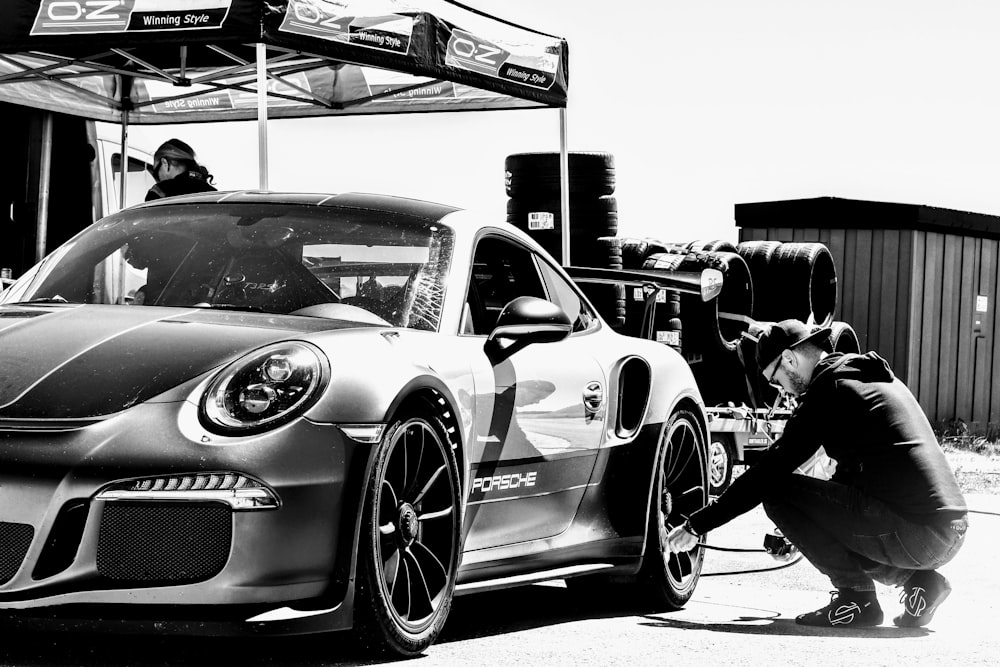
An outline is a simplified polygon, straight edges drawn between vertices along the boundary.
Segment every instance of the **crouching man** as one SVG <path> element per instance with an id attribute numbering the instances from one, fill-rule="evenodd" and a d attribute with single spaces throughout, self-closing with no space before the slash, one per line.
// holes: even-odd
<path id="1" fill-rule="evenodd" d="M 674 552 L 691 550 L 699 537 L 763 503 L 766 514 L 815 567 L 829 577 L 836 590 L 829 605 L 797 617 L 797 623 L 810 626 L 867 627 L 881 624 L 884 616 L 876 596 L 874 582 L 901 587 L 902 613 L 893 619 L 898 627 L 926 626 L 951 591 L 949 581 L 936 570 L 954 557 L 963 543 L 967 527 L 967 508 L 953 473 L 920 406 L 905 385 L 894 376 L 886 361 L 873 352 L 865 354 L 829 354 L 829 328 L 813 330 L 798 320 L 786 320 L 771 326 L 759 339 L 757 362 L 768 382 L 798 398 L 798 405 L 777 442 L 713 503 L 691 515 L 688 521 L 668 534 L 668 547 Z M 821 447 L 838 463 L 832 480 L 823 480 L 792 473 Z"/>

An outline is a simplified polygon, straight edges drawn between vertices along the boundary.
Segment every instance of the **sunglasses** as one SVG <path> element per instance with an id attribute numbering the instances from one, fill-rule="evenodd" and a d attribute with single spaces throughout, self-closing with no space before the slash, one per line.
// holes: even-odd
<path id="1" fill-rule="evenodd" d="M 775 380 L 776 375 L 781 366 L 783 359 L 783 357 L 779 355 L 778 359 L 773 371 L 771 372 L 770 377 L 766 378 L 768 383 L 770 385 L 779 389 L 783 389 L 783 387 L 778 383 Z"/>

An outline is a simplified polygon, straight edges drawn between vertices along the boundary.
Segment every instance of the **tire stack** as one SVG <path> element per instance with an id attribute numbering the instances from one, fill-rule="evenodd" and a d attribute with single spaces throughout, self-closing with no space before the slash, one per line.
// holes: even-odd
<path id="1" fill-rule="evenodd" d="M 830 251 L 822 243 L 783 243 L 772 241 L 749 241 L 738 243 L 737 251 L 749 268 L 755 288 L 753 319 L 764 322 L 775 322 L 790 318 L 822 326 L 830 326 L 837 304 L 837 285 L 836 268 Z"/>
<path id="2" fill-rule="evenodd" d="M 730 402 L 746 402 L 749 398 L 744 368 L 740 360 L 740 348 L 753 306 L 753 284 L 749 270 L 742 258 L 735 252 L 724 250 L 728 247 L 719 242 L 697 242 L 664 252 L 649 254 L 643 263 L 642 269 L 699 272 L 705 269 L 715 269 L 723 273 L 723 287 L 719 296 L 705 303 L 698 295 L 680 294 L 680 318 L 683 323 L 684 336 L 681 349 L 692 370 L 706 404 L 711 405 Z M 720 250 L 701 250 L 706 247 Z"/>
<path id="3" fill-rule="evenodd" d="M 568 156 L 569 169 L 570 261 L 571 265 L 621 269 L 621 249 L 612 239 L 617 236 L 618 226 L 617 201 L 612 195 L 615 188 L 615 170 L 613 157 L 610 153 L 588 152 L 571 152 Z M 505 185 L 508 196 L 507 221 L 530 235 L 558 261 L 562 262 L 562 217 L 560 191 L 559 153 L 519 153 L 507 156 L 505 163 Z"/>
<path id="4" fill-rule="evenodd" d="M 645 338 L 666 344 L 683 353 L 683 342 L 681 312 L 681 293 L 665 290 L 654 290 L 631 286 L 627 289 L 625 305 L 625 323 L 621 332 L 631 336 Z"/>
<path id="5" fill-rule="evenodd" d="M 615 185 L 615 170 L 613 154 L 600 152 L 570 152 L 568 156 L 569 174 L 570 250 L 569 263 L 575 266 L 622 269 L 622 250 L 617 238 L 618 225 L 617 202 L 613 196 Z M 513 153 L 505 159 L 505 186 L 508 197 L 506 221 L 528 234 L 559 262 L 563 264 L 562 237 L 563 231 L 560 188 L 560 153 Z M 584 291 L 607 322 L 617 329 L 624 327 L 626 297 L 624 285 L 592 285 L 585 286 Z"/>
<path id="6" fill-rule="evenodd" d="M 732 242 L 721 240 L 714 240 L 708 241 L 700 240 L 696 240 L 683 245 L 686 250 L 691 251 L 716 252 L 724 252 L 737 253 L 737 248 Z"/>
<path id="7" fill-rule="evenodd" d="M 689 362 L 699 363 L 700 357 L 711 356 L 719 352 L 726 353 L 733 352 L 746 325 L 739 319 L 728 319 L 727 315 L 748 318 L 752 310 L 753 292 L 751 277 L 745 264 L 738 254 L 729 252 L 710 252 L 690 251 L 683 253 L 673 252 L 655 253 L 648 256 L 642 265 L 644 270 L 699 272 L 705 269 L 717 269 L 723 274 L 723 289 L 718 297 L 706 302 L 696 295 L 681 294 L 681 309 L 686 321 L 687 341 L 683 347 Z"/>
<path id="8" fill-rule="evenodd" d="M 858 352 L 858 338 L 848 323 L 832 322 L 837 302 L 836 268 L 829 250 L 823 244 L 753 241 L 736 244 L 720 240 L 698 240 L 682 243 L 669 243 L 650 238 L 619 238 L 613 155 L 604 152 L 569 153 L 570 265 L 602 268 L 697 272 L 712 267 L 724 274 L 721 294 L 707 303 L 695 295 L 661 292 L 656 296 L 655 321 L 648 321 L 647 302 L 651 295 L 638 288 L 627 293 L 623 285 L 581 284 L 583 291 L 610 325 L 628 335 L 653 339 L 677 348 L 689 363 L 707 405 L 746 404 L 759 408 L 774 402 L 776 391 L 763 380 L 757 367 L 755 334 L 770 323 L 789 318 L 832 328 L 831 341 L 835 352 Z M 563 265 L 559 153 L 517 153 L 506 157 L 507 221 L 528 234 Z"/>

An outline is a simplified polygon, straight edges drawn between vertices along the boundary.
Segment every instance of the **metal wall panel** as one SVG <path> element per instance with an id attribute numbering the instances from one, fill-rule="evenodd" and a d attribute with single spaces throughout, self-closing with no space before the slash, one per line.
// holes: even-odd
<path id="1" fill-rule="evenodd" d="M 936 314 L 940 322 L 940 337 L 938 353 L 938 394 L 935 414 L 956 414 L 955 398 L 959 340 L 961 336 L 959 330 L 959 319 L 961 296 L 961 238 L 953 235 L 944 235 L 944 254 L 941 268 L 942 288 L 940 304 L 940 314 L 932 313 L 933 318 Z"/>
<path id="2" fill-rule="evenodd" d="M 985 296 L 987 300 L 985 313 L 977 313 L 980 319 L 978 330 L 974 330 L 977 345 L 975 367 L 974 421 L 1000 426 L 1000 335 L 1000 317 L 997 313 L 997 300 L 1000 296 L 1000 240 L 983 239 L 982 244 L 982 255 L 977 296 Z"/>
<path id="3" fill-rule="evenodd" d="M 974 420 L 974 397 L 975 389 L 974 368 L 976 337 L 973 331 L 976 294 L 978 287 L 979 264 L 981 260 L 981 252 L 982 240 L 971 237 L 959 237 L 961 244 L 961 261 L 959 297 L 958 302 L 958 341 L 955 380 L 955 413 L 957 418 L 968 423 Z"/>
<path id="4" fill-rule="evenodd" d="M 921 232 L 913 232 L 912 263 L 909 267 L 911 288 L 907 319 L 911 334 L 906 341 L 908 355 L 907 368 L 907 384 L 915 393 L 919 393 L 919 383 L 921 359 L 921 352 L 922 316 L 924 296 L 924 278 L 922 268 L 926 253 L 926 235 Z"/>

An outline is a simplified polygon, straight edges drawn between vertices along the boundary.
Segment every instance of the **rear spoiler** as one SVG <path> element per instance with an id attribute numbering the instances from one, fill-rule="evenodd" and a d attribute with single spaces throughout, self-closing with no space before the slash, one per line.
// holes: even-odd
<path id="1" fill-rule="evenodd" d="M 703 301 L 709 301 L 720 294 L 723 286 L 723 273 L 716 269 L 704 269 L 700 271 L 675 271 L 648 269 L 644 270 L 623 270 L 570 266 L 563 268 L 572 279 L 605 284 L 630 284 L 634 286 L 647 286 L 654 289 L 666 289 L 700 296 Z"/>

